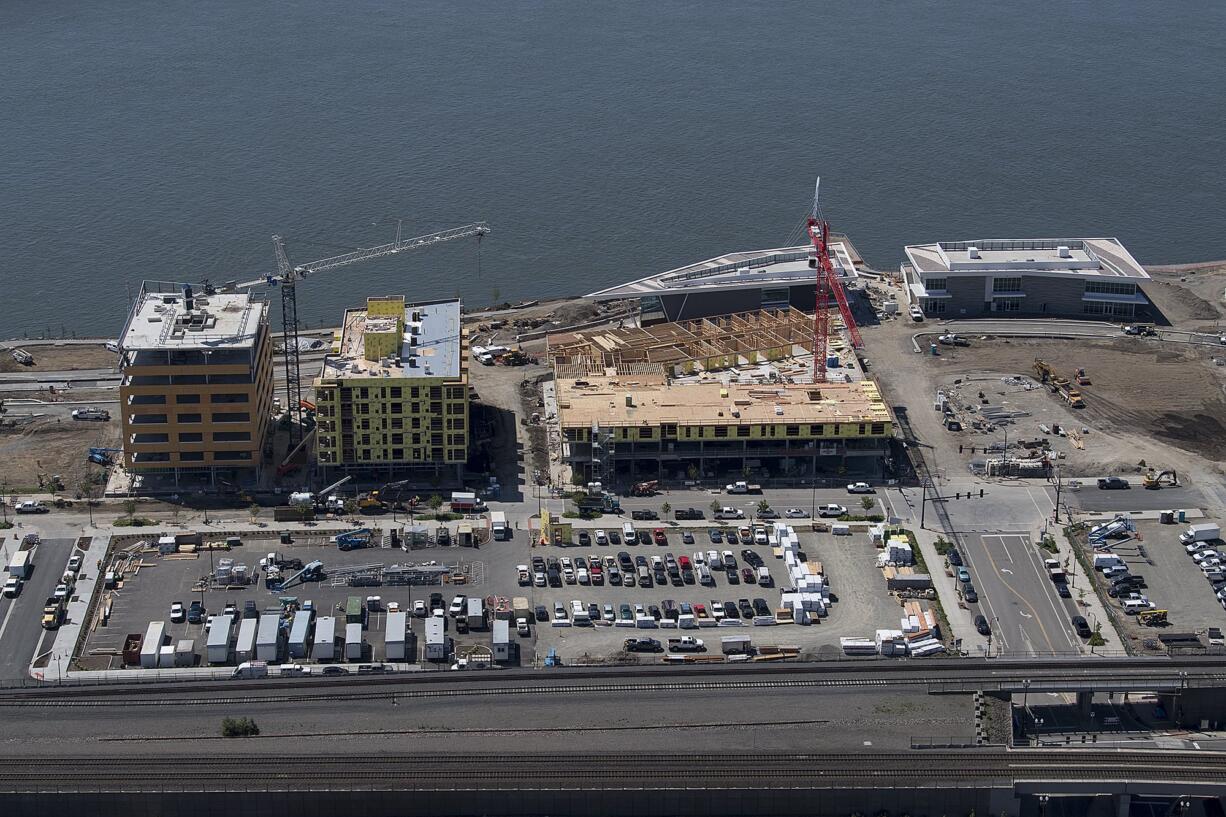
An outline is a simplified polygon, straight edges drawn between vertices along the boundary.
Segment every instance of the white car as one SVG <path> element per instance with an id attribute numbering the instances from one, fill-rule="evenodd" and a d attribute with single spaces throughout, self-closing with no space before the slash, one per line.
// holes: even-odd
<path id="1" fill-rule="evenodd" d="M 1221 555 L 1216 549 L 1206 549 L 1198 552 L 1193 555 L 1193 561 L 1199 564 L 1208 559 L 1219 557 Z"/>
<path id="2" fill-rule="evenodd" d="M 80 554 L 73 554 L 70 558 L 67 564 L 67 570 L 75 574 L 80 571 L 83 563 L 83 556 Z"/>
<path id="3" fill-rule="evenodd" d="M 607 533 L 602 529 L 597 529 L 594 533 L 594 540 L 597 545 L 608 545 L 608 540 Z"/>
<path id="4" fill-rule="evenodd" d="M 448 612 L 449 615 L 453 617 L 460 615 L 464 609 L 466 601 L 466 595 L 456 595 L 450 605 Z"/>
<path id="5" fill-rule="evenodd" d="M 847 492 L 853 494 L 870 494 L 875 493 L 875 489 L 867 483 L 863 482 L 855 482 L 847 485 Z"/>
<path id="6" fill-rule="evenodd" d="M 713 569 L 722 569 L 722 560 L 718 551 L 714 550 L 707 550 L 706 557 L 707 565 Z"/>
<path id="7" fill-rule="evenodd" d="M 836 518 L 847 514 L 847 508 L 838 504 L 828 504 L 817 507 L 817 512 L 820 517 L 827 518 Z"/>
<path id="8" fill-rule="evenodd" d="M 912 304 L 909 309 L 909 314 L 913 321 L 918 322 L 923 322 L 925 317 L 921 308 L 917 305 Z"/>
<path id="9" fill-rule="evenodd" d="M 414 617 L 425 618 L 428 613 L 426 602 L 423 600 L 419 599 L 413 602 L 413 613 Z"/>
<path id="10" fill-rule="evenodd" d="M 568 615 L 565 606 L 560 602 L 555 602 L 554 609 L 554 620 L 559 621 L 564 621 L 568 620 Z"/>
<path id="11" fill-rule="evenodd" d="M 784 516 L 788 518 L 809 518 L 809 513 L 800 508 L 793 507 L 786 509 Z"/>
<path id="12" fill-rule="evenodd" d="M 15 507 L 15 511 L 20 514 L 33 513 L 45 513 L 49 512 L 49 508 L 39 501 L 28 500 L 17 503 Z"/>
<path id="13" fill-rule="evenodd" d="M 184 607 L 181 602 L 176 601 L 172 603 L 170 610 L 170 620 L 172 623 L 176 623 L 184 621 L 186 617 L 186 612 Z"/>
<path id="14" fill-rule="evenodd" d="M 769 540 L 766 529 L 762 527 L 757 527 L 754 531 L 754 545 L 765 545 L 769 543 Z"/>
<path id="15" fill-rule="evenodd" d="M 3 587 L 3 596 L 11 598 L 15 598 L 20 594 L 23 584 L 22 578 L 14 577 L 10 577 L 5 583 Z"/>
<path id="16" fill-rule="evenodd" d="M 706 565 L 706 558 L 702 551 L 698 551 L 693 554 L 693 561 L 695 569 Z"/>
<path id="17" fill-rule="evenodd" d="M 614 622 L 616 617 L 613 606 L 609 603 L 603 604 L 602 617 L 605 622 L 612 623 Z"/>

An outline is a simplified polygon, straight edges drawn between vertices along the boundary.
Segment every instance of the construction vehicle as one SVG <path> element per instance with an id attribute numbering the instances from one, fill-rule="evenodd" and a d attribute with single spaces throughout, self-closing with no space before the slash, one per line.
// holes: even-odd
<path id="1" fill-rule="evenodd" d="M 1122 330 L 1126 335 L 1141 336 L 1156 336 L 1156 331 L 1153 324 L 1132 324 L 1122 326 Z"/>
<path id="2" fill-rule="evenodd" d="M 824 383 L 827 379 L 827 356 L 829 325 L 829 298 L 833 295 L 854 349 L 863 349 L 863 342 L 849 305 L 843 285 L 834 269 L 829 252 L 830 228 L 822 213 L 819 203 L 820 176 L 816 183 L 812 209 L 806 220 L 806 229 L 813 246 L 808 258 L 809 267 L 816 270 L 816 289 L 814 327 L 813 357 L 814 361 L 813 382 Z"/>
<path id="3" fill-rule="evenodd" d="M 658 494 L 658 481 L 653 481 L 655 480 L 637 483 L 631 487 L 631 495 L 637 497 L 649 497 Z"/>
<path id="4" fill-rule="evenodd" d="M 47 598 L 44 606 L 41 625 L 45 629 L 56 629 L 63 623 L 64 617 L 64 599 L 58 597 L 52 596 Z"/>
<path id="5" fill-rule="evenodd" d="M 275 591 L 280 592 L 302 583 L 310 581 L 320 581 L 324 577 L 322 561 L 315 560 L 308 563 L 300 569 L 283 579 L 279 579 L 279 571 L 273 570 L 268 571 L 269 588 Z M 274 578 L 278 579 L 273 582 Z"/>
<path id="6" fill-rule="evenodd" d="M 19 365 L 30 366 L 34 365 L 34 359 L 32 355 L 23 349 L 13 348 L 11 351 L 11 356 Z"/>
<path id="7" fill-rule="evenodd" d="M 304 412 L 300 367 L 299 321 L 297 316 L 296 283 L 307 275 L 370 259 L 378 258 L 457 239 L 475 236 L 479 240 L 490 232 L 488 224 L 481 222 L 406 239 L 402 238 L 402 221 L 398 220 L 394 242 L 373 247 L 361 248 L 343 254 L 298 265 L 291 265 L 281 236 L 273 235 L 274 253 L 278 271 L 259 279 L 235 285 L 239 290 L 263 286 L 280 287 L 282 310 L 282 345 L 284 352 L 287 405 L 288 412 Z M 290 443 L 298 443 L 305 424 L 290 422 Z M 214 289 L 205 282 L 204 288 L 207 295 Z"/>
<path id="8" fill-rule="evenodd" d="M 384 512 L 389 508 L 382 499 L 379 491 L 372 491 L 370 492 L 360 493 L 357 497 L 357 501 L 360 512 L 365 513 L 380 513 Z"/>
<path id="9" fill-rule="evenodd" d="M 333 513 L 342 513 L 344 509 L 344 499 L 331 493 L 351 480 L 352 476 L 346 476 L 316 493 L 305 491 L 291 493 L 288 499 L 289 506 L 310 506 L 317 510 Z"/>
<path id="10" fill-rule="evenodd" d="M 1079 390 L 1072 386 L 1068 380 L 1061 378 L 1052 384 L 1051 388 L 1053 392 L 1061 397 L 1073 408 L 1085 408 L 1085 403 Z"/>
<path id="11" fill-rule="evenodd" d="M 1163 626 L 1168 624 L 1168 610 L 1164 609 L 1154 609 L 1150 610 L 1143 610 L 1137 614 L 1137 620 L 1138 624 L 1148 626 Z"/>
<path id="12" fill-rule="evenodd" d="M 1078 386 L 1086 386 L 1091 385 L 1091 381 L 1084 368 L 1077 368 L 1074 375 L 1074 380 Z"/>
<path id="13" fill-rule="evenodd" d="M 1165 484 L 1175 488 L 1179 486 L 1177 474 L 1174 470 L 1169 470 L 1157 471 L 1152 469 L 1145 474 L 1143 481 L 1143 487 L 1147 489 L 1159 489 Z"/>
<path id="14" fill-rule="evenodd" d="M 366 547 L 371 544 L 373 537 L 373 531 L 369 528 L 363 528 L 335 535 L 332 540 L 337 544 L 339 549 L 344 551 Z"/>
<path id="15" fill-rule="evenodd" d="M 74 409 L 71 413 L 72 419 L 82 421 L 110 421 L 110 416 L 109 411 L 92 406 L 84 409 Z"/>

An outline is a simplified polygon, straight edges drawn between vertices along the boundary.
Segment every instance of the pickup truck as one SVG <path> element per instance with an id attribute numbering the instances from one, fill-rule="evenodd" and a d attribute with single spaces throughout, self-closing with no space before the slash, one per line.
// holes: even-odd
<path id="1" fill-rule="evenodd" d="M 700 520 L 704 518 L 704 511 L 694 508 L 687 508 L 685 509 L 677 509 L 675 512 L 675 520 Z"/>
<path id="2" fill-rule="evenodd" d="M 654 520 L 658 519 L 658 515 L 655 511 L 649 510 L 631 510 L 631 516 L 633 520 Z"/>
<path id="3" fill-rule="evenodd" d="M 1065 571 L 1058 560 L 1054 559 L 1044 559 L 1044 566 L 1048 574 L 1052 581 L 1057 583 L 1065 581 L 1066 577 Z"/>
<path id="4" fill-rule="evenodd" d="M 643 637 L 638 638 L 628 638 L 624 640 L 623 649 L 628 652 L 643 652 L 658 653 L 663 651 L 663 647 L 659 641 L 653 638 Z"/>
<path id="5" fill-rule="evenodd" d="M 63 622 L 64 608 L 61 600 L 53 596 L 46 599 L 41 622 L 41 626 L 45 629 L 57 629 Z"/>
<path id="6" fill-rule="evenodd" d="M 745 515 L 743 510 L 737 508 L 724 506 L 715 512 L 715 519 L 743 519 Z"/>
<path id="7" fill-rule="evenodd" d="M 836 518 L 847 514 L 847 508 L 838 504 L 827 504 L 818 507 L 816 510 L 819 517 L 828 518 Z"/>
<path id="8" fill-rule="evenodd" d="M 668 647 L 671 652 L 705 652 L 706 648 L 703 640 L 689 636 L 685 636 L 678 638 L 672 638 L 668 639 Z"/>
<path id="9" fill-rule="evenodd" d="M 761 486 L 756 484 L 751 484 L 744 481 L 738 481 L 725 486 L 725 492 L 732 494 L 757 494 L 762 492 Z"/>

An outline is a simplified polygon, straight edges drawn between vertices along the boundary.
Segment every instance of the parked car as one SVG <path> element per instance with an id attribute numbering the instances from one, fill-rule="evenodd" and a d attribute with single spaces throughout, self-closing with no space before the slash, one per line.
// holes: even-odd
<path id="1" fill-rule="evenodd" d="M 466 603 L 466 595 L 459 594 L 454 597 L 448 609 L 448 614 L 453 617 L 457 616 L 464 610 Z"/>
<path id="2" fill-rule="evenodd" d="M 659 518 L 657 513 L 655 511 L 647 509 L 637 509 L 631 511 L 631 518 L 635 520 L 655 520 Z"/>
<path id="3" fill-rule="evenodd" d="M 977 631 L 982 635 L 987 636 L 991 634 L 991 628 L 985 616 L 981 615 L 977 615 L 974 620 L 974 624 Z"/>
<path id="4" fill-rule="evenodd" d="M 23 579 L 14 576 L 9 578 L 5 583 L 3 587 L 3 597 L 14 598 L 20 595 L 23 585 Z"/>
<path id="5" fill-rule="evenodd" d="M 959 552 L 955 549 L 951 549 L 947 552 L 946 557 L 950 565 L 956 567 L 960 567 L 964 564 L 962 558 Z"/>
<path id="6" fill-rule="evenodd" d="M 923 310 L 917 305 L 912 304 L 909 309 L 909 315 L 914 322 L 923 322 L 925 318 Z"/>
<path id="7" fill-rule="evenodd" d="M 665 531 L 661 528 L 657 528 L 653 530 L 652 535 L 654 541 L 656 545 L 667 545 L 667 537 Z"/>
<path id="8" fill-rule="evenodd" d="M 534 613 L 537 622 L 547 622 L 549 619 L 549 614 L 547 608 L 543 605 L 539 604 L 535 606 Z"/>
<path id="9" fill-rule="evenodd" d="M 1086 619 L 1080 615 L 1076 615 L 1071 618 L 1071 623 L 1076 633 L 1079 637 L 1087 639 L 1092 635 L 1092 631 Z"/>
<path id="10" fill-rule="evenodd" d="M 754 608 L 748 599 L 742 598 L 737 603 L 741 617 L 746 619 L 754 617 Z"/>
<path id="11" fill-rule="evenodd" d="M 349 671 L 346 667 L 335 665 L 329 665 L 322 668 L 322 675 L 329 676 L 348 675 Z"/>
<path id="12" fill-rule="evenodd" d="M 752 584 L 756 583 L 756 574 L 753 568 L 748 566 L 741 569 L 741 578 L 744 583 L 748 584 Z"/>
<path id="13" fill-rule="evenodd" d="M 609 531 L 608 535 L 609 543 L 612 545 L 620 545 L 622 541 L 620 532 L 616 531 Z"/>
<path id="14" fill-rule="evenodd" d="M 1063 582 L 1055 584 L 1058 595 L 1063 598 L 1071 598 L 1071 592 L 1067 583 Z"/>
<path id="15" fill-rule="evenodd" d="M 847 514 L 847 508 L 841 505 L 832 503 L 819 506 L 817 509 L 818 516 L 824 518 L 836 518 Z"/>
<path id="16" fill-rule="evenodd" d="M 695 539 L 691 531 L 686 530 L 682 532 L 682 542 L 685 544 L 694 544 Z"/>
<path id="17" fill-rule="evenodd" d="M 187 613 L 187 620 L 191 623 L 201 623 L 205 614 L 205 609 L 199 601 L 193 601 L 189 606 Z"/>
<path id="18" fill-rule="evenodd" d="M 75 574 L 79 572 L 83 563 L 83 555 L 78 553 L 71 556 L 67 564 L 67 570 Z"/>
<path id="19" fill-rule="evenodd" d="M 781 517 L 778 512 L 769 507 L 757 511 L 756 514 L 757 518 L 762 519 L 777 519 Z"/>
<path id="20" fill-rule="evenodd" d="M 718 544 L 722 543 L 722 532 L 718 529 L 708 529 L 708 535 L 709 539 L 712 544 Z"/>
<path id="21" fill-rule="evenodd" d="M 768 616 L 772 615 L 770 605 L 761 597 L 753 599 L 752 604 L 755 614 L 759 616 Z"/>
<path id="22" fill-rule="evenodd" d="M 640 652 L 659 653 L 664 651 L 664 648 L 660 641 L 653 638 L 643 637 L 636 638 L 627 638 L 624 642 L 624 650 L 628 652 Z"/>
<path id="23" fill-rule="evenodd" d="M 650 532 L 646 530 L 640 530 L 638 533 L 638 540 L 641 545 L 650 545 L 652 542 L 652 536 Z"/>
<path id="24" fill-rule="evenodd" d="M 584 530 L 580 530 L 578 534 L 578 543 L 582 546 L 589 546 L 591 543 L 591 537 L 588 531 Z"/>
<path id="25" fill-rule="evenodd" d="M 867 483 L 863 482 L 855 482 L 847 485 L 847 492 L 853 494 L 870 494 L 875 493 L 875 489 Z"/>
<path id="26" fill-rule="evenodd" d="M 555 602 L 553 616 L 555 621 L 564 621 L 568 620 L 568 615 L 566 607 L 560 602 Z"/>
<path id="27" fill-rule="evenodd" d="M 1096 480 L 1098 488 L 1104 490 L 1129 489 L 1131 484 L 1125 479 L 1118 477 L 1107 477 Z"/>
<path id="28" fill-rule="evenodd" d="M 742 559 L 749 565 L 755 568 L 762 566 L 764 563 L 760 555 L 748 548 L 742 550 L 741 553 Z"/>
<path id="29" fill-rule="evenodd" d="M 594 538 L 597 545 L 607 545 L 609 541 L 606 533 L 607 532 L 601 529 L 594 530 Z"/>
<path id="30" fill-rule="evenodd" d="M 973 585 L 968 582 L 963 587 L 963 597 L 966 603 L 970 604 L 974 604 L 978 603 L 978 597 L 977 592 Z"/>
<path id="31" fill-rule="evenodd" d="M 969 572 L 964 567 L 960 567 L 957 571 L 957 577 L 958 581 L 965 583 L 969 583 L 971 579 Z"/>
<path id="32" fill-rule="evenodd" d="M 170 621 L 173 623 L 183 622 L 186 617 L 186 611 L 181 602 L 176 601 L 172 603 L 170 610 Z"/>
<path id="33" fill-rule="evenodd" d="M 801 508 L 793 507 L 785 510 L 784 517 L 791 518 L 809 518 L 809 513 Z"/>

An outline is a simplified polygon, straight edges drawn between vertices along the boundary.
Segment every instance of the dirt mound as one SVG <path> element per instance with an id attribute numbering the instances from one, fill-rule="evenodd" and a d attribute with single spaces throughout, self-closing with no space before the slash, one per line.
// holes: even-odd
<path id="1" fill-rule="evenodd" d="M 1170 322 L 1176 326 L 1191 321 L 1215 321 L 1222 316 L 1221 311 L 1213 304 L 1183 286 L 1162 281 L 1156 281 L 1149 286 L 1149 295 Z"/>

